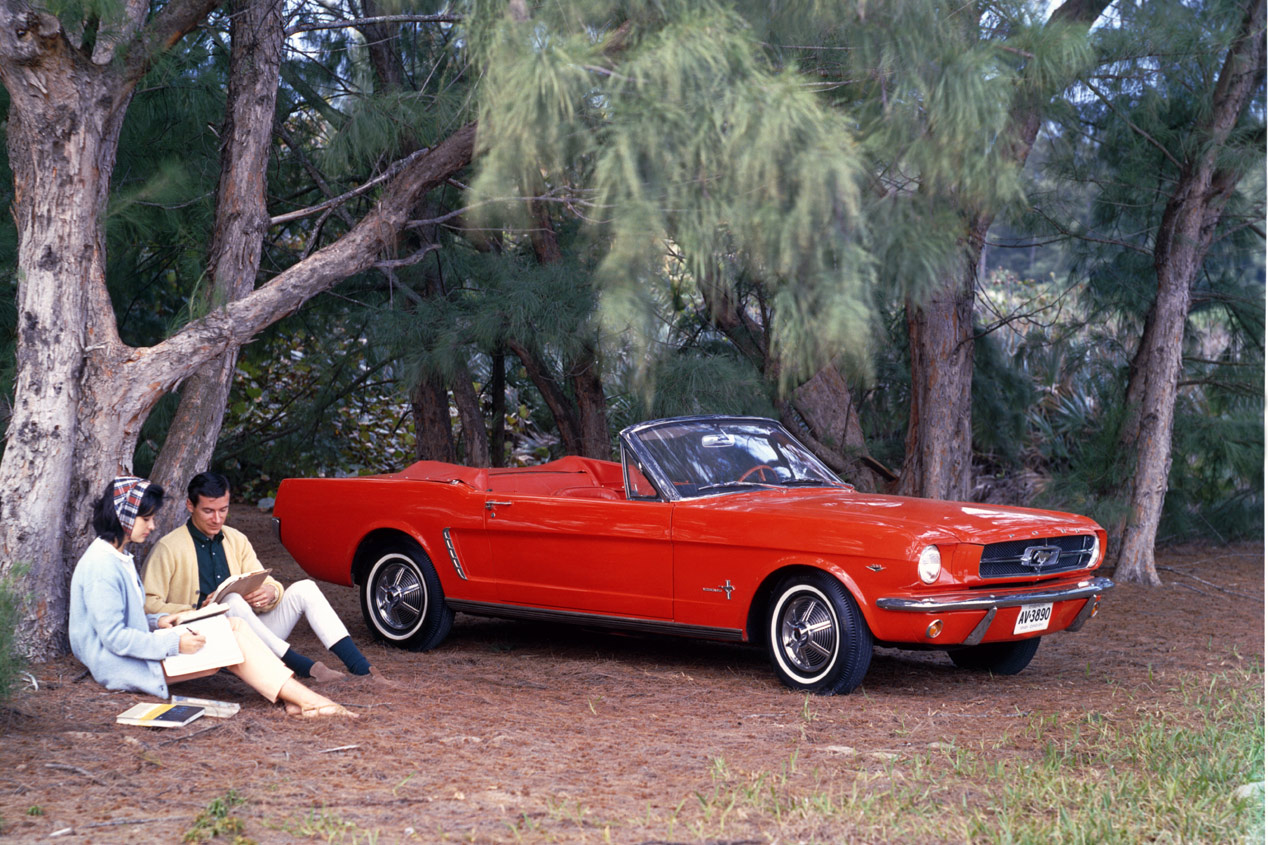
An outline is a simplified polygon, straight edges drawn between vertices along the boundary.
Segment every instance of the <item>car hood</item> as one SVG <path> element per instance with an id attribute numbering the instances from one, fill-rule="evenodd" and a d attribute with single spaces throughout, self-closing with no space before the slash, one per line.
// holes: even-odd
<path id="1" fill-rule="evenodd" d="M 1095 533 L 1099 526 L 1092 520 L 1075 514 L 1021 507 L 862 493 L 849 489 L 797 488 L 772 488 L 741 493 L 688 500 L 679 503 L 752 515 L 753 519 L 761 521 L 761 516 L 800 518 L 859 526 L 863 524 L 886 528 L 933 542 L 987 543 L 1058 535 Z"/>

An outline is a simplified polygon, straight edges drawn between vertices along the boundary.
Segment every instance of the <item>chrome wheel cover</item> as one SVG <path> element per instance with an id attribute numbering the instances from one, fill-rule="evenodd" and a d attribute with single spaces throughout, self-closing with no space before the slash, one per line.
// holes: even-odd
<path id="1" fill-rule="evenodd" d="M 811 592 L 792 598 L 785 606 L 779 620 L 779 641 L 786 663 L 798 672 L 813 676 L 828 667 L 836 656 L 839 646 L 839 633 L 836 618 L 827 603 Z"/>
<path id="2" fill-rule="evenodd" d="M 414 562 L 401 554 L 392 554 L 382 559 L 376 564 L 373 578 L 371 600 L 374 615 L 385 635 L 393 637 L 407 636 L 416 630 L 426 614 L 428 600 L 426 587 Z"/>

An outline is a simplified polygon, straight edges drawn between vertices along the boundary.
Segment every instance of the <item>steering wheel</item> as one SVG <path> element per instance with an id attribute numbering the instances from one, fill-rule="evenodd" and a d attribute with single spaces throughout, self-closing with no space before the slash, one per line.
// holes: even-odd
<path id="1" fill-rule="evenodd" d="M 738 481 L 742 482 L 746 480 L 755 473 L 758 473 L 758 481 L 765 481 L 765 471 L 769 471 L 772 476 L 772 481 L 776 481 L 778 477 L 773 467 L 765 464 L 761 464 L 753 467 L 744 472 L 739 478 Z"/>

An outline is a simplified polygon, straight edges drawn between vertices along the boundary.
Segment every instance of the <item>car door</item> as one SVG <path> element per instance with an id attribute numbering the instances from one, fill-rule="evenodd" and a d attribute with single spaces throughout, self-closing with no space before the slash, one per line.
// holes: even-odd
<path id="1" fill-rule="evenodd" d="M 499 600 L 507 603 L 613 616 L 670 619 L 673 611 L 673 562 L 671 540 L 671 503 L 513 494 L 490 492 L 486 499 L 485 527 L 490 544 L 493 568 L 499 583 Z"/>

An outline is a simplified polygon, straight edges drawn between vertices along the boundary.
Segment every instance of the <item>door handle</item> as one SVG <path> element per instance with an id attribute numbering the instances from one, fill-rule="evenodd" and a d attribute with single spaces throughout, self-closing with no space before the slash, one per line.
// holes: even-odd
<path id="1" fill-rule="evenodd" d="M 496 506 L 509 506 L 514 503 L 507 501 L 501 501 L 487 500 L 484 504 L 486 510 L 492 511 Z"/>

